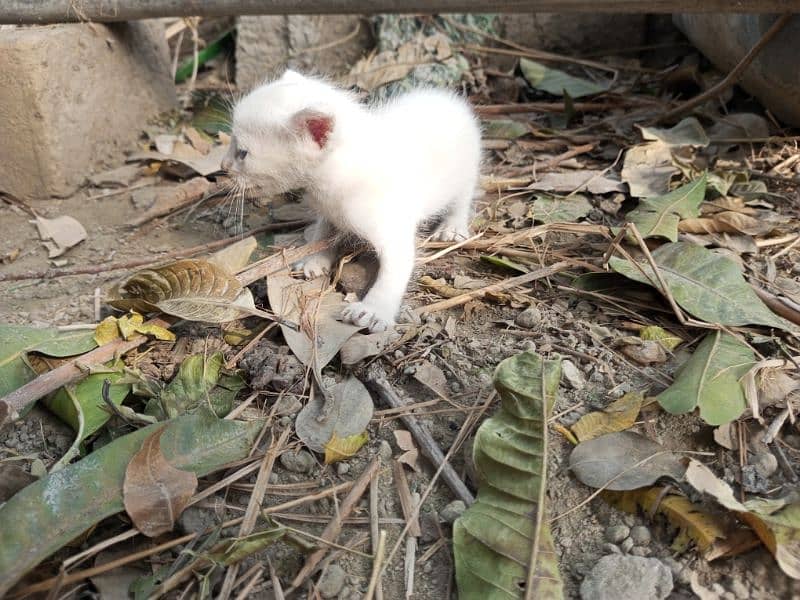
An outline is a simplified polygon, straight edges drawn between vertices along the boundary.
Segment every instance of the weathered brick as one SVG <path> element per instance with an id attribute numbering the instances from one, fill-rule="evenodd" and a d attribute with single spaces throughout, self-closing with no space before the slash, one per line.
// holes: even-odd
<path id="1" fill-rule="evenodd" d="M 153 23 L 138 22 L 106 25 L 70 24 L 36 27 L 0 28 L 0 190 L 25 198 L 38 198 L 70 195 L 105 160 L 113 157 L 116 162 L 124 150 L 130 149 L 150 118 L 176 106 L 175 91 L 170 76 L 169 56 L 162 27 Z"/>

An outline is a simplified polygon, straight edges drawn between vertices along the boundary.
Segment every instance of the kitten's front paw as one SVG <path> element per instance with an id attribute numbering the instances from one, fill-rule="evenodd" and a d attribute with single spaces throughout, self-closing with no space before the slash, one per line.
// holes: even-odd
<path id="1" fill-rule="evenodd" d="M 317 254 L 311 256 L 304 260 L 294 264 L 294 268 L 303 270 L 303 273 L 306 278 L 311 279 L 327 274 L 331 270 L 334 261 L 332 257 L 322 254 Z"/>
<path id="2" fill-rule="evenodd" d="M 381 332 L 386 330 L 394 325 L 394 315 L 380 308 L 364 302 L 355 302 L 350 304 L 343 309 L 341 317 L 343 321 L 351 323 L 361 327 L 368 327 L 371 333 Z"/>
<path id="3" fill-rule="evenodd" d="M 460 228 L 456 229 L 443 227 L 435 231 L 432 237 L 433 240 L 440 241 L 459 241 L 467 239 L 470 234 L 468 230 L 464 228 Z"/>

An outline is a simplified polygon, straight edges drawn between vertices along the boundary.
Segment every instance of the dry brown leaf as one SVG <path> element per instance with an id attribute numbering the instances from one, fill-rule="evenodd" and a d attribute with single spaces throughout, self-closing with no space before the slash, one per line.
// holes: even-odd
<path id="1" fill-rule="evenodd" d="M 47 249 L 49 258 L 55 258 L 62 255 L 69 249 L 87 238 L 87 232 L 80 222 L 70 216 L 63 215 L 52 219 L 37 216 L 34 222 L 38 230 L 39 235 L 43 243 Z"/>
<path id="2" fill-rule="evenodd" d="M 221 323 L 260 313 L 255 308 L 252 294 L 235 277 L 209 261 L 197 259 L 185 259 L 157 268 L 140 270 L 116 285 L 112 292 L 111 305 L 124 310 L 132 309 L 138 312 L 151 312 L 156 310 L 188 320 Z"/>
<path id="3" fill-rule="evenodd" d="M 438 367 L 425 359 L 415 365 L 415 369 L 414 376 L 416 380 L 424 385 L 441 397 L 447 398 L 447 381 L 444 372 Z"/>
<path id="4" fill-rule="evenodd" d="M 175 468 L 167 460 L 161 451 L 160 440 L 166 426 L 162 426 L 145 439 L 140 450 L 133 457 L 127 466 L 123 487 L 124 506 L 134 525 L 140 532 L 149 537 L 154 537 L 172 530 L 175 522 L 196 490 L 199 481 L 194 473 Z"/>
<path id="5" fill-rule="evenodd" d="M 685 219 L 679 222 L 678 231 L 686 233 L 728 233 L 752 235 L 763 235 L 771 232 L 780 224 L 781 218 L 770 218 L 768 214 L 761 214 L 755 216 L 733 211 L 723 211 L 715 213 L 711 216 Z"/>
<path id="6" fill-rule="evenodd" d="M 399 462 L 407 465 L 415 471 L 419 472 L 418 460 L 419 456 L 419 451 L 413 440 L 413 438 L 410 432 L 405 430 L 395 430 L 394 432 L 395 440 L 399 448 L 405 452 L 396 460 Z"/>
<path id="7" fill-rule="evenodd" d="M 444 298 L 450 298 L 458 296 L 464 293 L 464 290 L 447 284 L 442 280 L 436 280 L 428 276 L 423 276 L 418 279 L 418 284 L 423 287 L 436 293 Z"/>
<path id="8" fill-rule="evenodd" d="M 258 246 L 258 243 L 254 236 L 249 236 L 214 253 L 208 257 L 208 261 L 218 266 L 228 273 L 237 273 L 247 266 L 253 253 Z"/>
<path id="9" fill-rule="evenodd" d="M 630 392 L 608 405 L 604 410 L 590 413 L 583 416 L 571 428 L 580 441 L 585 441 L 609 433 L 626 430 L 633 425 L 640 410 L 643 400 L 643 395 L 639 392 Z"/>
<path id="10" fill-rule="evenodd" d="M 642 365 L 658 364 L 666 362 L 667 356 L 665 349 L 659 341 L 651 340 L 640 340 L 631 344 L 625 344 L 620 347 L 621 352 L 629 358 Z"/>

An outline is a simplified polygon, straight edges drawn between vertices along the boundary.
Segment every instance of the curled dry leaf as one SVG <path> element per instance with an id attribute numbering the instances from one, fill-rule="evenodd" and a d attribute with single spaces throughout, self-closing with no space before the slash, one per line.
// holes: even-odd
<path id="1" fill-rule="evenodd" d="M 215 252 L 208 257 L 208 261 L 216 265 L 228 273 L 237 273 L 246 267 L 249 263 L 251 256 L 258 246 L 258 242 L 254 236 L 250 236 L 240 240 L 235 243 Z"/>
<path id="2" fill-rule="evenodd" d="M 671 178 L 681 171 L 673 163 L 671 148 L 662 142 L 650 142 L 632 147 L 626 152 L 620 176 L 623 182 L 627 183 L 632 196 L 638 198 L 659 196 L 668 192 Z"/>
<path id="3" fill-rule="evenodd" d="M 753 547 L 758 541 L 751 532 L 746 532 L 746 539 L 741 539 L 739 532 L 742 528 L 734 528 L 731 520 L 724 519 L 721 515 L 707 511 L 684 496 L 675 494 L 665 494 L 665 489 L 658 486 L 621 492 L 604 492 L 603 498 L 617 508 L 633 514 L 642 513 L 646 515 L 662 514 L 678 533 L 672 544 L 672 549 L 676 551 L 685 551 L 691 542 L 696 546 L 701 555 L 708 561 L 738 554 Z M 735 540 L 735 544 L 730 543 Z"/>
<path id="4" fill-rule="evenodd" d="M 646 326 L 639 332 L 639 336 L 642 340 L 659 342 L 664 348 L 666 350 L 670 352 L 683 342 L 681 338 L 673 334 L 658 326 Z"/>
<path id="5" fill-rule="evenodd" d="M 658 341 L 648 340 L 643 340 L 639 338 L 632 338 L 629 343 L 623 343 L 620 348 L 621 352 L 629 358 L 642 365 L 659 364 L 666 362 L 667 356 L 665 349 Z"/>
<path id="6" fill-rule="evenodd" d="M 281 324 L 281 330 L 288 345 L 299 360 L 316 372 L 330 362 L 348 339 L 361 329 L 359 326 L 341 322 L 339 318 L 343 309 L 346 305 L 343 295 L 329 289 L 328 279 L 323 277 L 308 281 L 299 280 L 289 276 L 285 270 L 268 276 L 267 281 L 268 296 L 271 308 L 281 318 L 300 324 L 299 331 Z"/>
<path id="7" fill-rule="evenodd" d="M 396 460 L 399 462 L 407 465 L 415 471 L 419 472 L 418 460 L 419 456 L 419 451 L 413 440 L 413 438 L 410 432 L 405 430 L 395 430 L 394 434 L 397 445 L 405 452 Z"/>
<path id="8" fill-rule="evenodd" d="M 761 419 L 760 409 L 781 403 L 792 392 L 800 387 L 800 381 L 790 376 L 785 370 L 793 369 L 795 365 L 783 359 L 768 359 L 755 362 L 742 378 L 744 393 L 754 418 Z"/>
<path id="9" fill-rule="evenodd" d="M 188 503 L 198 484 L 197 476 L 192 472 L 175 468 L 166 458 L 161 450 L 160 439 L 166 427 L 162 426 L 151 433 L 144 441 L 140 450 L 133 456 L 126 469 L 123 487 L 123 500 L 125 508 L 135 527 L 146 536 L 153 537 L 171 531 L 176 520 Z"/>
<path id="10" fill-rule="evenodd" d="M 569 460 L 570 468 L 579 480 L 590 487 L 614 490 L 630 490 L 652 485 L 660 478 L 667 477 L 677 481 L 682 479 L 685 468 L 676 455 L 659 444 L 634 432 L 622 431 L 601 436 L 581 443 L 573 449 Z"/>
<path id="11" fill-rule="evenodd" d="M 643 395 L 639 392 L 630 392 L 608 405 L 605 409 L 587 414 L 580 418 L 571 428 L 579 440 L 583 442 L 606 434 L 625 430 L 633 425 L 640 410 L 643 400 Z"/>
<path id="12" fill-rule="evenodd" d="M 751 235 L 765 235 L 771 233 L 787 221 L 771 211 L 761 211 L 756 215 L 750 215 L 734 211 L 721 211 L 708 216 L 684 219 L 678 225 L 679 232 L 700 234 L 707 233 L 725 233 Z"/>
<path id="13" fill-rule="evenodd" d="M 623 182 L 611 176 L 604 170 L 590 170 L 586 170 L 559 172 L 547 172 L 537 181 L 528 185 L 527 189 L 548 192 L 565 192 L 571 194 L 578 192 L 587 192 L 591 194 L 602 194 L 625 191 Z"/>
<path id="14" fill-rule="evenodd" d="M 116 285 L 112 292 L 111 305 L 124 310 L 132 309 L 141 312 L 151 312 L 156 310 L 188 320 L 221 323 L 260 313 L 255 307 L 251 292 L 232 275 L 209 261 L 197 259 L 188 259 L 174 262 L 158 268 L 140 270 Z"/>
<path id="15" fill-rule="evenodd" d="M 670 128 L 640 127 L 643 139 L 650 141 L 658 141 L 670 147 L 682 147 L 687 146 L 704 147 L 709 144 L 709 139 L 705 131 L 699 121 L 694 117 L 686 117 L 674 126 Z"/>
<path id="16" fill-rule="evenodd" d="M 94 338 L 98 345 L 101 346 L 121 338 L 127 340 L 137 334 L 150 335 L 158 340 L 172 341 L 176 339 L 175 334 L 163 327 L 153 324 L 144 324 L 144 317 L 140 314 L 132 311 L 131 314 L 120 317 L 109 316 L 99 323 L 95 329 Z"/>
<path id="17" fill-rule="evenodd" d="M 686 472 L 686 481 L 699 492 L 708 494 L 724 507 L 735 512 L 736 516 L 752 527 L 756 534 L 772 553 L 781 568 L 786 574 L 795 579 L 800 579 L 800 503 L 793 497 L 774 499 L 766 499 L 756 498 L 743 503 L 736 500 L 732 489 L 727 483 L 720 479 L 706 466 L 695 460 L 691 460 Z"/>

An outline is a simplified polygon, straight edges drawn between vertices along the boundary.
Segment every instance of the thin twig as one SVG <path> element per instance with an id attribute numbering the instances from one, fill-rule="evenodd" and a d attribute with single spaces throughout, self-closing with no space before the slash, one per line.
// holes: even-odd
<path id="1" fill-rule="evenodd" d="M 372 600 L 373 596 L 377 599 L 382 598 L 381 585 L 381 577 L 382 567 L 385 551 L 386 540 L 387 534 L 386 530 L 381 530 L 379 536 L 374 554 L 373 566 L 369 583 L 364 600 Z"/>
<path id="2" fill-rule="evenodd" d="M 739 81 L 744 72 L 763 49 L 784 27 L 792 18 L 794 14 L 784 14 L 778 18 L 731 71 L 718 83 L 700 94 L 663 114 L 657 119 L 658 123 L 672 120 L 688 112 L 694 108 L 716 97 Z"/>
<path id="3" fill-rule="evenodd" d="M 379 507 L 378 503 L 379 489 L 379 482 L 380 474 L 371 480 L 370 485 L 369 505 L 370 513 L 370 529 L 372 541 L 372 549 L 374 557 L 373 570 L 373 575 L 370 580 L 370 584 L 364 600 L 371 600 L 373 593 L 376 600 L 383 600 L 382 584 L 378 575 L 385 548 L 386 531 L 379 531 Z"/>

